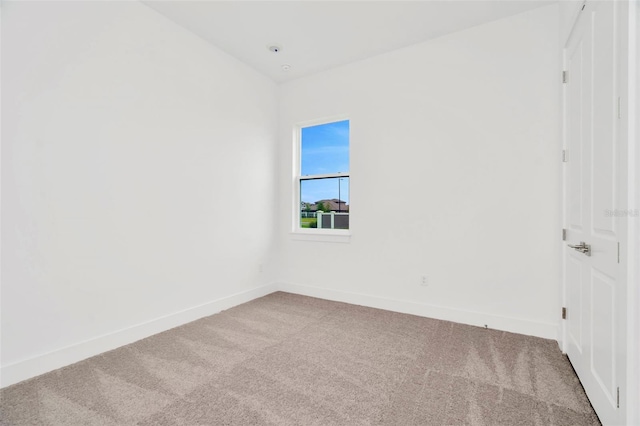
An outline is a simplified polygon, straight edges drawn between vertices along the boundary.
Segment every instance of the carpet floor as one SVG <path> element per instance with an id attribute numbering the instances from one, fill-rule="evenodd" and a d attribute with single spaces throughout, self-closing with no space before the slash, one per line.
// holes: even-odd
<path id="1" fill-rule="evenodd" d="M 0 390 L 0 424 L 5 425 L 305 425 L 596 425 L 600 424 L 571 366 L 554 341 L 279 292 Z"/>

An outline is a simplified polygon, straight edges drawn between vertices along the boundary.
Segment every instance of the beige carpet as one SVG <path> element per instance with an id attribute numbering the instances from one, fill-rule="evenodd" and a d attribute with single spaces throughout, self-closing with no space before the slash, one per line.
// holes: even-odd
<path id="1" fill-rule="evenodd" d="M 280 292 L 1 390 L 1 425 L 417 425 L 586 425 L 599 424 L 572 368 L 553 341 L 300 296 Z"/>

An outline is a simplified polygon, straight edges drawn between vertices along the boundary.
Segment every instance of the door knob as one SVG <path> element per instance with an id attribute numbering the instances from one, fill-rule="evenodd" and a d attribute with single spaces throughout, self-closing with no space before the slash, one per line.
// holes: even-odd
<path id="1" fill-rule="evenodd" d="M 591 247 L 590 245 L 585 243 L 586 242 L 580 242 L 579 244 L 575 245 L 568 244 L 569 247 L 574 249 L 588 256 L 591 256 Z"/>

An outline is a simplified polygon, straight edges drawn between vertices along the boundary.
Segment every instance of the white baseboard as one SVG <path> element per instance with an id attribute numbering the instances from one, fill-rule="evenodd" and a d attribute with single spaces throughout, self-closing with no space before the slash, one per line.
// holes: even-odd
<path id="1" fill-rule="evenodd" d="M 558 338 L 558 324 L 533 321 L 524 319 L 500 316 L 486 313 L 452 308 L 403 300 L 396 300 L 356 293 L 288 283 L 279 283 L 277 287 L 280 291 L 314 297 L 403 313 L 483 327 L 487 324 L 488 328 L 555 340 Z"/>
<path id="2" fill-rule="evenodd" d="M 50 352 L 0 367 L 0 387 L 5 387 L 71 364 L 187 323 L 219 312 L 277 291 L 281 291 L 364 306 L 478 326 L 488 325 L 489 328 L 556 340 L 558 336 L 558 324 L 532 321 L 420 303 L 410 301 L 390 299 L 369 295 L 287 283 L 273 283 L 231 295 L 120 330 L 94 338 Z"/>
<path id="3" fill-rule="evenodd" d="M 190 308 L 107 334 L 100 336 L 44 354 L 3 366 L 0 370 L 0 387 L 5 387 L 108 351 L 204 317 L 212 315 L 221 311 L 269 294 L 277 290 L 277 284 L 269 284 L 221 298 Z"/>

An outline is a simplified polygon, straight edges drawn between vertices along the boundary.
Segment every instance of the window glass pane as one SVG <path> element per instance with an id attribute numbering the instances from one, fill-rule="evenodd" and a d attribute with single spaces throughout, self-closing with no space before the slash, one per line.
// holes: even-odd
<path id="1" fill-rule="evenodd" d="M 322 211 L 327 214 L 321 215 L 322 222 L 320 228 L 333 229 L 349 229 L 349 177 L 343 177 L 341 178 L 330 178 L 307 180 L 300 180 L 300 197 L 301 201 L 300 228 L 318 228 L 318 211 Z"/>
<path id="2" fill-rule="evenodd" d="M 301 176 L 310 175 L 349 172 L 349 120 L 336 122 L 302 128 L 301 133 Z"/>

